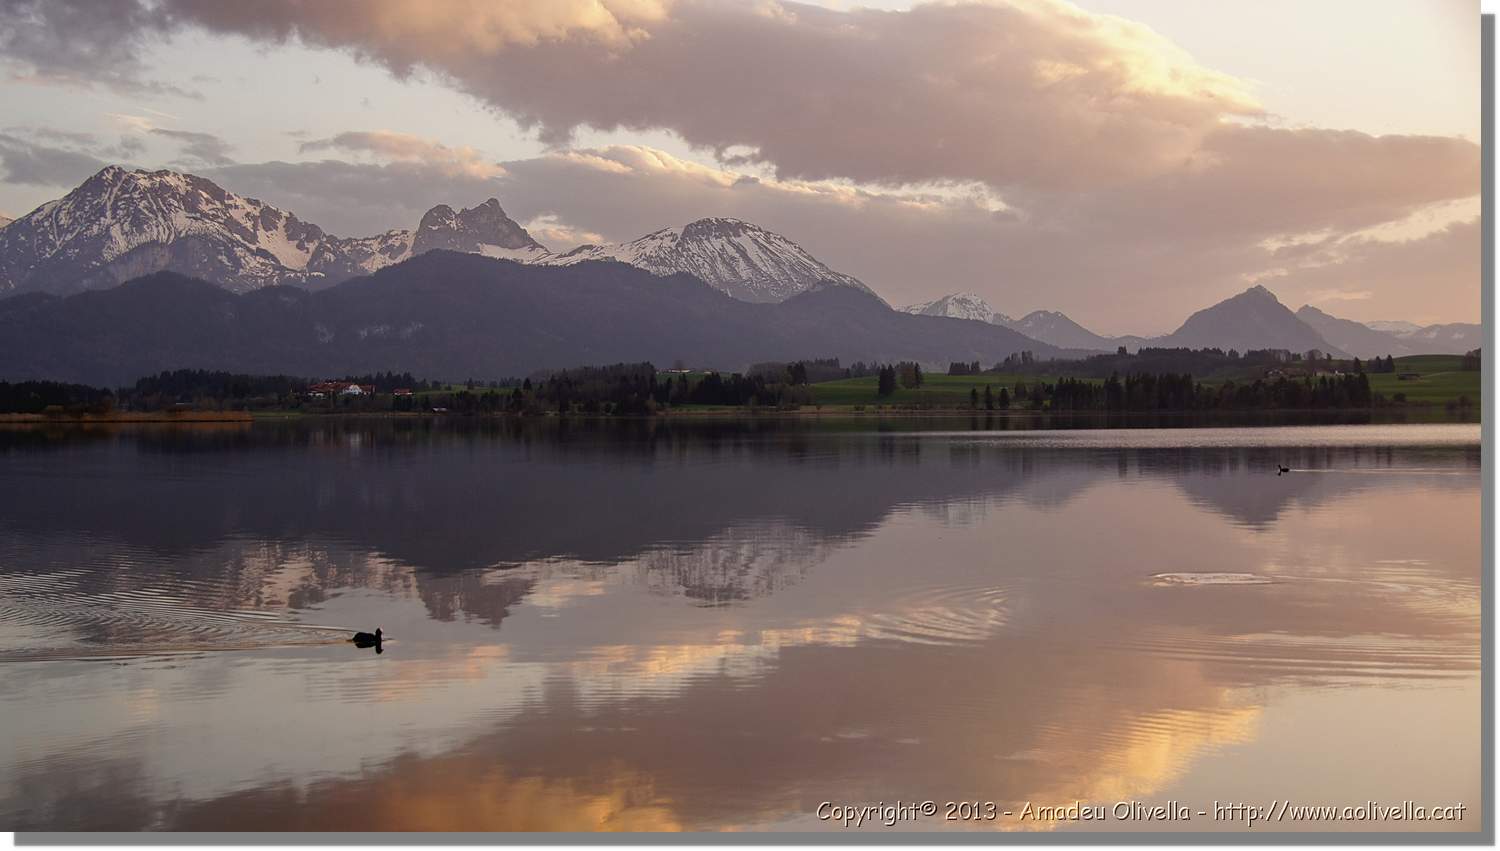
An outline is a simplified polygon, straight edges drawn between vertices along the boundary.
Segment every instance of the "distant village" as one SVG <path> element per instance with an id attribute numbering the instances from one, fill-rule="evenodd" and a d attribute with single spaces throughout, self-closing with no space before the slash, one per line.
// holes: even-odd
<path id="1" fill-rule="evenodd" d="M 342 381 L 322 381 L 308 386 L 304 394 L 306 398 L 319 400 L 335 397 L 351 397 L 372 396 L 376 394 L 377 387 L 372 384 L 364 384 Z M 409 388 L 396 388 L 390 394 L 396 397 L 409 397 L 413 395 L 413 390 Z"/>

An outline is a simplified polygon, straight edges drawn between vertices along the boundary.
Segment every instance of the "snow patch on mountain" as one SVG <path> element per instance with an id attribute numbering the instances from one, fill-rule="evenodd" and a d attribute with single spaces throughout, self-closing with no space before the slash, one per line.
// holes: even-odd
<path id="1" fill-rule="evenodd" d="M 1372 321 L 1363 323 L 1373 330 L 1400 335 L 1420 330 L 1423 326 L 1407 321 Z"/>

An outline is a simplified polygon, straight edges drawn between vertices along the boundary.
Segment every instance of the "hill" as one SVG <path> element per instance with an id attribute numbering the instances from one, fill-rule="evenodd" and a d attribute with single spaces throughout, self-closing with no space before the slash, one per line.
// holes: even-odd
<path id="1" fill-rule="evenodd" d="M 1345 354 L 1287 308 L 1264 286 L 1254 286 L 1235 296 L 1192 314 L 1176 332 L 1152 341 L 1152 345 L 1167 348 L 1213 348 L 1245 350 L 1275 348 L 1300 353 L 1315 349 L 1337 356 Z"/>

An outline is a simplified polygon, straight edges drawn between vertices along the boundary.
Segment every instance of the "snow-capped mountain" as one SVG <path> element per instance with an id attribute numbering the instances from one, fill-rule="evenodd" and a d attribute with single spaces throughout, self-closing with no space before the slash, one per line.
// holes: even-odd
<path id="1" fill-rule="evenodd" d="M 434 207 L 423 216 L 412 240 L 412 252 L 417 255 L 436 248 L 530 262 L 549 255 L 548 250 L 534 239 L 526 230 L 507 216 L 496 198 L 491 198 L 476 207 L 456 212 L 446 204 Z"/>
<path id="2" fill-rule="evenodd" d="M 238 293 L 284 283 L 320 288 L 375 271 L 437 248 L 531 263 L 566 266 L 586 260 L 617 260 L 659 275 L 687 273 L 736 298 L 754 302 L 777 302 L 824 285 L 847 286 L 874 295 L 862 282 L 827 267 L 788 238 L 738 219 L 712 218 L 658 231 L 627 243 L 584 246 L 558 256 L 539 243 L 492 198 L 473 208 L 457 210 L 442 204 L 426 212 L 415 230 L 393 230 L 372 237 L 341 238 L 274 206 L 227 191 L 206 178 L 165 170 L 147 171 L 108 166 L 61 199 L 49 202 L 0 230 L 0 294 L 29 291 L 64 293 L 107 287 L 164 269 L 203 279 Z"/>
<path id="3" fill-rule="evenodd" d="M 866 285 L 852 277 L 832 270 L 789 239 L 751 223 L 731 218 L 704 218 L 680 227 L 662 229 L 625 243 L 581 246 L 563 254 L 540 258 L 534 261 L 550 265 L 568 265 L 588 260 L 616 260 L 661 275 L 688 273 L 739 300 L 754 302 L 779 302 L 822 285 L 847 286 L 875 295 Z"/>
<path id="4" fill-rule="evenodd" d="M 418 231 L 394 230 L 368 238 L 337 237 L 274 206 L 227 191 L 205 178 L 166 170 L 148 172 L 109 165 L 60 200 L 49 202 L 0 230 L 0 293 L 34 290 L 68 292 L 106 287 L 155 271 L 169 270 L 201 278 L 238 293 L 274 284 L 325 286 L 388 266 L 435 246 L 500 256 L 518 246 L 545 254 L 521 227 L 507 217 L 494 199 L 473 209 L 456 212 L 443 205 L 428 212 Z"/>
<path id="5" fill-rule="evenodd" d="M 981 296 L 973 293 L 957 293 L 944 296 L 929 302 L 911 305 L 901 308 L 903 312 L 921 315 L 935 316 L 973 320 L 995 324 L 1008 325 L 1011 320 L 1002 314 L 998 314 Z"/>

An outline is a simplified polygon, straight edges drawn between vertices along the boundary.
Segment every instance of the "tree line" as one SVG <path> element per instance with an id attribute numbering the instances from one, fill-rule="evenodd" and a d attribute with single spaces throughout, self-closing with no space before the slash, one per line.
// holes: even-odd
<path id="1" fill-rule="evenodd" d="M 1004 387 L 995 395 L 987 384 L 981 397 L 978 387 L 971 389 L 970 407 L 990 410 L 1014 407 L 1034 410 L 1152 412 L 1349 408 L 1367 408 L 1377 403 L 1366 374 L 1361 372 L 1298 378 L 1282 376 L 1272 380 L 1258 379 L 1248 382 L 1227 381 L 1217 385 L 1197 382 L 1187 373 L 1145 373 L 1113 374 L 1102 382 L 1066 377 L 1050 381 L 1017 382 L 1008 395 Z"/>
<path id="2" fill-rule="evenodd" d="M 0 413 L 14 413 L 37 414 L 52 410 L 58 410 L 73 414 L 87 413 L 100 414 L 113 410 L 116 402 L 115 396 L 110 390 L 79 384 L 45 381 L 25 381 L 13 383 L 0 381 Z"/>
<path id="3" fill-rule="evenodd" d="M 786 407 L 812 403 L 807 362 L 799 362 L 752 374 L 709 372 L 697 376 L 684 373 L 663 377 L 650 361 L 575 368 L 551 372 L 507 389 L 464 390 L 450 394 L 428 394 L 423 403 L 459 413 L 507 413 L 525 415 L 557 414 L 610 415 L 651 415 L 672 407 L 691 405 Z"/>

